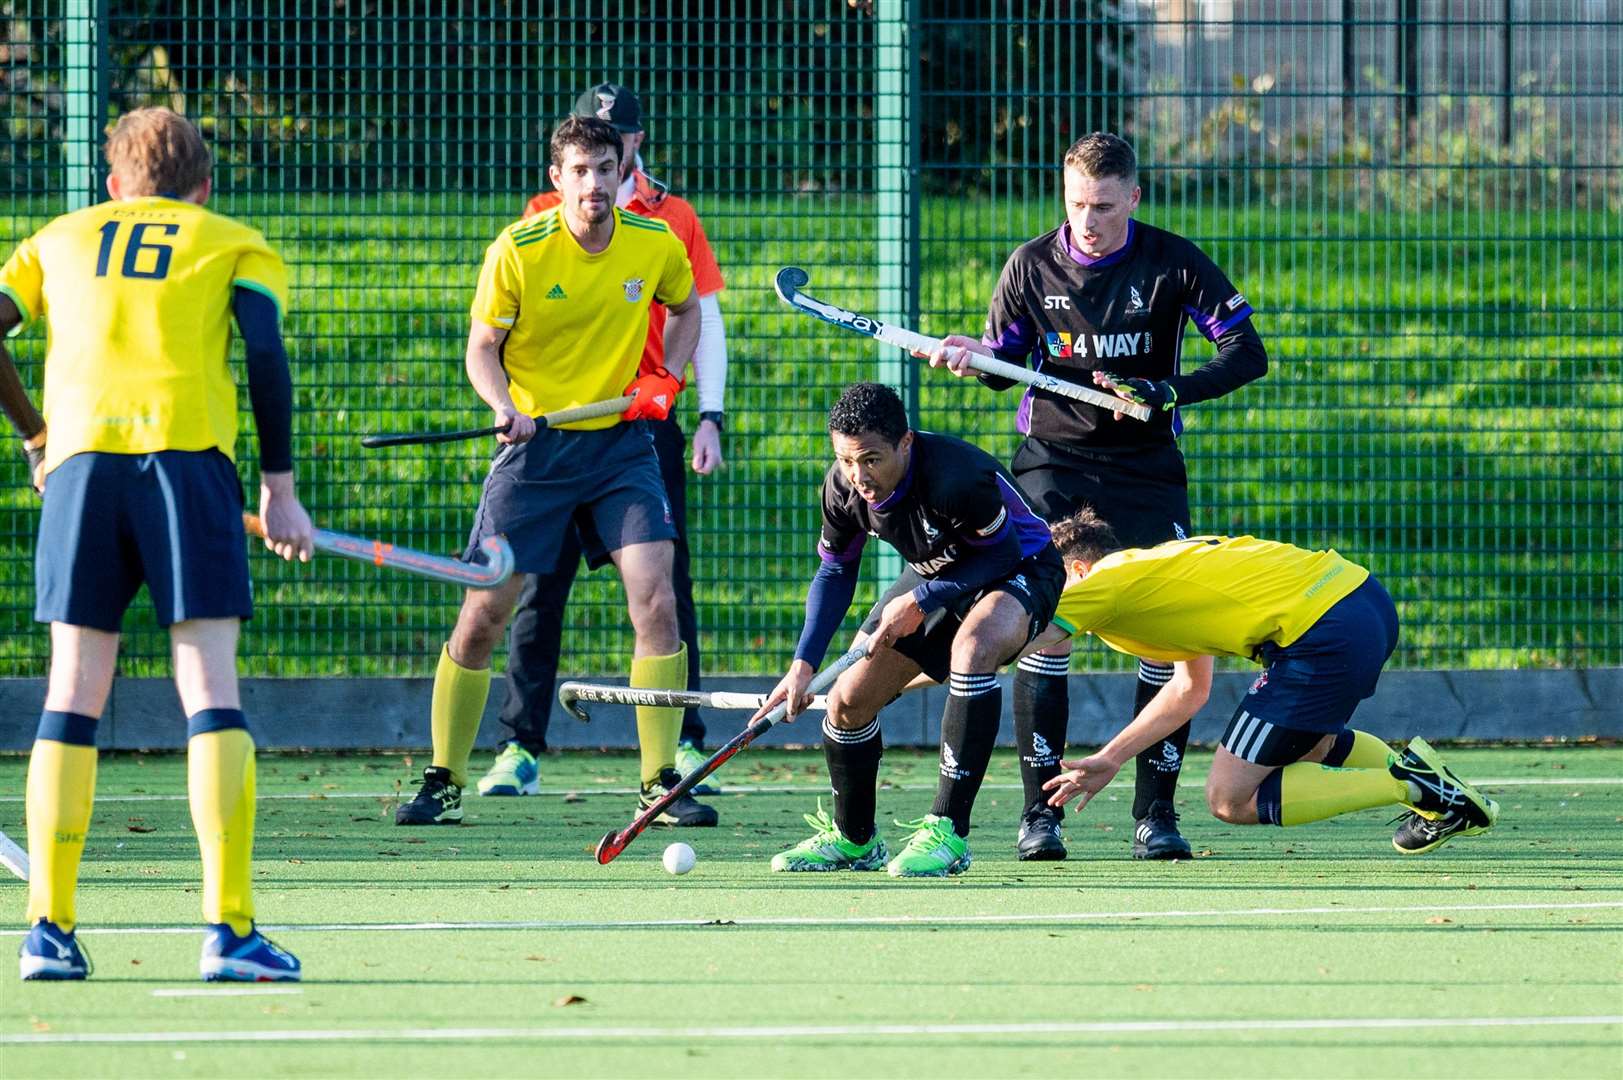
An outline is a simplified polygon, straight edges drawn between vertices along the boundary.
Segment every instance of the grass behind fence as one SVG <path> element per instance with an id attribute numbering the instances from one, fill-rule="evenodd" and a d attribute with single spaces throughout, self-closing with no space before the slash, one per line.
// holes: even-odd
<path id="1" fill-rule="evenodd" d="M 1623 427 L 1623 239 L 1614 216 L 1576 212 L 1375 214 L 1146 204 L 1139 217 L 1196 238 L 1253 302 L 1273 366 L 1266 380 L 1185 413 L 1196 529 L 1247 533 L 1337 549 L 1377 570 L 1398 601 L 1405 631 L 1396 664 L 1412 667 L 1604 666 L 1623 662 L 1619 585 Z M 228 196 L 215 206 L 263 229 L 291 266 L 295 300 L 286 329 L 294 367 L 301 494 L 321 525 L 441 552 L 461 549 L 491 448 L 477 443 L 379 453 L 359 449 L 361 431 L 471 426 L 483 413 L 460 368 L 468 307 L 482 250 L 520 203 L 447 193 L 383 198 Z M 768 675 L 781 669 L 798 631 L 816 524 L 816 487 L 827 461 L 822 417 L 842 383 L 875 375 L 876 345 L 791 314 L 772 296 L 772 273 L 791 262 L 811 271 L 810 292 L 857 308 L 875 305 L 874 202 L 861 195 L 822 194 L 754 200 L 696 199 L 729 282 L 722 299 L 731 353 L 725 471 L 688 489 L 706 671 Z M 243 639 L 244 672 L 273 675 L 426 674 L 456 613 L 453 590 L 337 560 L 287 568 L 255 555 L 258 612 Z M 921 329 L 977 332 L 996 273 L 1014 242 L 1057 225 L 1058 209 L 944 198 L 926 202 L 921 237 Z M 7 461 L 0 585 L 0 676 L 41 674 L 47 638 L 30 620 L 34 507 L 18 462 Z M 1015 448 L 1014 396 L 920 371 L 920 426 L 970 437 L 1005 460 Z M 630 640 L 617 582 L 602 572 L 577 584 L 565 645 L 565 671 L 617 671 L 628 664 Z M 127 619 L 126 673 L 166 674 L 166 647 L 143 600 Z M 5 249 L 49 217 L 45 204 L 20 204 L 0 220 Z M 43 335 L 11 339 L 28 385 L 37 388 Z M 1185 338 L 1185 369 L 1206 360 L 1212 349 L 1191 331 Z M 851 624 L 879 586 L 871 556 Z M 1112 668 L 1120 659 L 1091 648 L 1079 664 Z M 245 415 L 244 475 L 253 481 L 251 427 Z"/>

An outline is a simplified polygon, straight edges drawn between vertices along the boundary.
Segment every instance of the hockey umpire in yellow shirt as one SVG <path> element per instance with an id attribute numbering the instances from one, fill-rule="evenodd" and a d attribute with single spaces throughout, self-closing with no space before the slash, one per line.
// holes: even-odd
<path id="1" fill-rule="evenodd" d="M 1061 763 L 1065 771 L 1045 784 L 1054 807 L 1078 797 L 1084 807 L 1137 752 L 1186 720 L 1183 698 L 1202 697 L 1211 680 L 1212 656 L 1242 656 L 1266 665 L 1239 705 L 1221 740 L 1206 785 L 1212 815 L 1229 823 L 1293 826 L 1374 807 L 1401 805 L 1412 811 L 1392 841 L 1401 854 L 1422 854 L 1456 836 L 1482 833 L 1497 820 L 1498 806 L 1452 773 L 1423 738 L 1412 739 L 1401 754 L 1393 754 L 1382 740 L 1347 726 L 1358 703 L 1374 693 L 1379 674 L 1397 643 L 1398 616 L 1388 594 L 1370 572 L 1331 551 L 1313 551 L 1251 537 L 1200 536 L 1140 549 L 1121 549 L 1111 529 L 1087 507 L 1052 526 L 1053 540 L 1067 566 L 1067 585 L 1050 626 L 1031 648 L 1040 648 L 1078 633 L 1092 633 L 1116 651 L 1175 664 L 1175 676 L 1119 735 L 1091 757 Z"/>
<path id="2" fill-rule="evenodd" d="M 31 929 L 18 954 L 23 979 L 80 980 L 91 971 L 76 934 L 76 879 L 91 818 L 97 766 L 96 730 L 112 688 L 124 614 L 143 582 L 171 641 L 175 684 L 187 718 L 189 802 L 201 854 L 204 933 L 199 972 L 208 981 L 289 981 L 301 978 L 300 961 L 255 930 L 251 863 L 255 810 L 255 748 L 241 704 L 235 662 L 240 624 L 252 611 L 241 485 L 235 463 L 238 391 L 227 362 L 233 316 L 241 335 L 260 448 L 259 510 L 271 548 L 285 558 L 310 558 L 313 528 L 295 493 L 291 446 L 292 388 L 279 325 L 288 294 L 284 265 L 258 231 L 203 208 L 211 193 L 211 156 L 194 124 L 166 108 L 142 108 L 124 115 L 106 140 L 108 201 L 60 216 L 18 246 L 0 270 L 0 334 L 10 335 L 36 319 L 49 330 L 44 369 L 44 417 L 33 411 L 4 347 L 0 349 L 0 404 L 22 436 L 43 501 L 35 566 L 36 620 L 51 624 L 51 659 L 46 698 L 28 768 L 26 803 L 31 868 L 28 911 Z"/>
<path id="3" fill-rule="evenodd" d="M 590 567 L 614 562 L 624 584 L 635 641 L 630 680 L 633 687 L 685 690 L 688 663 L 679 637 L 671 579 L 675 525 L 646 423 L 668 416 L 686 370 L 699 338 L 700 312 L 686 250 L 667 224 L 615 207 L 623 143 L 617 130 L 598 118 L 572 116 L 557 124 L 550 141 L 550 179 L 563 197 L 560 206 L 507 227 L 487 249 L 471 312 L 466 371 L 474 388 L 506 429 L 486 480 L 469 544 L 504 533 L 514 549 L 517 574 L 500 589 L 469 591 L 438 664 L 431 703 L 433 760 L 414 799 L 396 810 L 399 825 L 455 824 L 463 818 L 461 795 L 489 688 L 491 655 L 504 632 L 526 574 L 553 572 L 568 528 L 577 528 Z M 682 710 L 639 706 L 637 720 L 641 757 L 641 807 L 649 806 L 678 781 L 674 766 Z M 625 395 L 636 395 L 626 413 L 538 431 L 533 416 Z M 638 374 L 653 302 L 670 312 L 664 333 L 666 367 Z M 714 826 L 715 811 L 688 798 L 673 804 L 663 822 Z"/>

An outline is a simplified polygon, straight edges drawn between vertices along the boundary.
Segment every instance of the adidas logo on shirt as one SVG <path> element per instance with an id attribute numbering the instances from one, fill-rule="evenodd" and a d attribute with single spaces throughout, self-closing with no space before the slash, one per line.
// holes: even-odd
<path id="1" fill-rule="evenodd" d="M 546 294 L 545 299 L 550 300 L 558 300 L 567 299 L 567 295 L 560 285 L 562 284 L 555 283 L 551 290 Z"/>

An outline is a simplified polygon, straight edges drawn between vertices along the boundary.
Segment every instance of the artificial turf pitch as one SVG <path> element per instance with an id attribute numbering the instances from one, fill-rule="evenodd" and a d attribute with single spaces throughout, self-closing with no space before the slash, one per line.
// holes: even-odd
<path id="1" fill-rule="evenodd" d="M 532 1075 L 543 1076 L 857 1076 L 978 1075 L 1623 1077 L 1623 748 L 1447 749 L 1460 773 L 1481 780 L 1503 806 L 1498 828 L 1415 859 L 1395 855 L 1383 811 L 1292 829 L 1227 826 L 1205 815 L 1198 788 L 1208 757 L 1191 755 L 1182 823 L 1199 856 L 1182 865 L 1130 861 L 1130 786 L 1119 784 L 1066 826 L 1072 857 L 1061 864 L 1019 864 L 1012 853 L 1018 794 L 1015 758 L 1001 751 L 977 808 L 973 868 L 956 881 L 895 881 L 881 874 L 771 875 L 768 858 L 806 834 L 800 818 L 827 784 L 818 752 L 749 752 L 720 773 L 722 828 L 681 832 L 700 855 L 691 875 L 670 877 L 658 861 L 674 830 L 652 829 L 607 868 L 590 857 L 598 837 L 632 818 L 632 756 L 582 753 L 543 758 L 542 797 L 466 800 L 466 825 L 405 830 L 391 824 L 397 786 L 410 795 L 421 755 L 261 756 L 257 875 L 260 924 L 303 959 L 308 982 L 295 986 L 207 986 L 197 980 L 197 865 L 179 756 L 106 755 L 79 896 L 82 936 L 97 968 L 88 984 L 24 984 L 0 973 L 0 1075 L 7 1077 Z M 884 762 L 881 822 L 929 810 L 935 756 L 892 749 Z M 21 839 L 24 760 L 0 759 L 0 830 Z M 0 881 L 8 949 L 20 937 L 25 886 Z"/>

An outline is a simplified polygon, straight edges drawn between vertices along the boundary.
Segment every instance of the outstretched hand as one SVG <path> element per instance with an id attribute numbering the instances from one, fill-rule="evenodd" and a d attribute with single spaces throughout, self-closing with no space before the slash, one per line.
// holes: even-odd
<path id="1" fill-rule="evenodd" d="M 1061 767 L 1068 770 L 1052 778 L 1043 785 L 1044 790 L 1052 792 L 1048 801 L 1049 806 L 1062 807 L 1073 799 L 1079 799 L 1076 809 L 1083 809 L 1092 798 L 1107 787 L 1120 770 L 1121 765 L 1098 754 L 1082 759 L 1061 761 Z"/>

